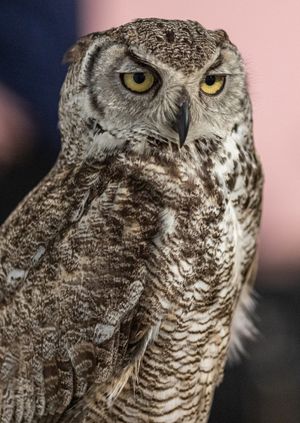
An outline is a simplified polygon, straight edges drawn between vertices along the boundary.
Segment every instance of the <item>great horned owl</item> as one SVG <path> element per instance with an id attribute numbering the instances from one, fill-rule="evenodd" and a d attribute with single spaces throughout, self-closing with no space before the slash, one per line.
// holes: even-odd
<path id="1" fill-rule="evenodd" d="M 260 217 L 262 181 L 261 167 L 253 146 L 251 109 L 243 63 L 239 53 L 224 31 L 208 31 L 197 22 L 142 19 L 108 31 L 84 36 L 68 53 L 69 71 L 62 89 L 60 105 L 60 128 L 62 136 L 62 151 L 54 168 L 33 192 L 24 200 L 0 229 L 0 326 L 0 406 L 1 422 L 103 422 L 204 423 L 207 419 L 215 387 L 220 382 L 230 343 L 234 344 L 237 332 L 250 329 L 245 317 L 250 303 L 251 282 L 255 273 L 256 241 Z"/>

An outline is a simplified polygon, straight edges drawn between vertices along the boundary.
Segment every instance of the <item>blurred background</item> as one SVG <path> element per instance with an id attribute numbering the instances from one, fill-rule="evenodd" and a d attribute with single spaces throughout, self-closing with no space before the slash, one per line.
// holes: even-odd
<path id="1" fill-rule="evenodd" d="M 256 145 L 264 166 L 265 178 L 264 202 L 260 249 L 260 264 L 257 282 L 257 299 L 256 324 L 259 330 L 257 342 L 246 345 L 246 356 L 239 363 L 227 367 L 224 380 L 216 393 L 210 423 L 300 423 L 300 122 L 299 91 L 300 57 L 300 27 L 299 22 L 300 6 L 298 0 L 253 0 L 249 1 L 231 0 L 214 1 L 192 0 L 177 1 L 171 0 L 144 2 L 136 0 L 56 0 L 46 1 L 0 0 L 0 223 L 4 220 L 19 201 L 49 170 L 55 161 L 60 147 L 57 126 L 57 108 L 60 87 L 67 69 L 61 64 L 63 54 L 81 35 L 94 31 L 101 31 L 139 17 L 156 17 L 197 20 L 209 29 L 224 28 L 234 43 L 240 48 L 247 66 L 254 111 L 254 128 Z"/>

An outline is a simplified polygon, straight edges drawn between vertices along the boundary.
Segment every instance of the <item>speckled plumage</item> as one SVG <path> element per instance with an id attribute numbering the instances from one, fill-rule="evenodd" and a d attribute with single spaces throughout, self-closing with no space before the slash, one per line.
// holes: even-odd
<path id="1" fill-rule="evenodd" d="M 207 421 L 215 387 L 221 381 L 230 341 L 233 349 L 240 344 L 235 335 L 249 330 L 249 324 L 243 320 L 250 305 L 251 282 L 255 273 L 256 241 L 260 218 L 262 181 L 261 168 L 253 146 L 251 108 L 242 60 L 224 31 L 208 31 L 195 22 L 142 19 L 112 30 L 83 37 L 65 56 L 71 64 L 61 95 L 60 120 L 63 148 L 57 163 L 50 173 L 5 222 L 0 231 L 0 412 L 2 423 L 56 422 L 203 423 Z M 123 87 L 116 73 L 144 67 L 155 69 L 161 80 L 155 89 L 144 95 L 132 94 Z M 178 99 L 183 92 L 188 95 L 191 113 L 191 125 L 186 142 L 180 150 L 176 133 L 168 124 L 176 116 Z M 219 96 L 207 97 L 199 92 L 199 82 L 210 69 L 227 75 L 225 88 Z"/>

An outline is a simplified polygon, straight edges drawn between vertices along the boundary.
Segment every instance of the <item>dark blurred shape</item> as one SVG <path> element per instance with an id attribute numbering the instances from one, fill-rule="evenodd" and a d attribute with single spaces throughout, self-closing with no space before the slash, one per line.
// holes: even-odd
<path id="1" fill-rule="evenodd" d="M 57 127 L 57 113 L 59 93 L 66 71 L 66 66 L 62 66 L 62 58 L 65 51 L 75 42 L 77 37 L 77 2 L 73 0 L 53 0 L 49 1 L 33 0 L 29 1 L 19 0 L 1 0 L 0 7 L 0 84 L 17 96 L 26 104 L 25 114 L 31 118 L 34 131 L 30 134 L 24 134 L 24 139 L 19 144 L 24 146 L 31 145 L 28 149 L 24 148 L 24 155 L 18 153 L 18 160 L 6 167 L 0 168 L 0 224 L 24 196 L 49 170 L 55 161 L 60 147 L 59 134 Z"/>
<path id="2" fill-rule="evenodd" d="M 299 272 L 292 275 L 286 272 L 286 287 L 282 284 L 277 286 L 267 283 L 264 278 L 262 287 L 259 292 L 259 297 L 255 320 L 259 331 L 259 335 L 254 343 L 247 344 L 247 354 L 238 365 L 230 366 L 226 368 L 224 381 L 217 390 L 209 423 L 293 423 L 300 422 L 300 315 L 300 283 Z"/>

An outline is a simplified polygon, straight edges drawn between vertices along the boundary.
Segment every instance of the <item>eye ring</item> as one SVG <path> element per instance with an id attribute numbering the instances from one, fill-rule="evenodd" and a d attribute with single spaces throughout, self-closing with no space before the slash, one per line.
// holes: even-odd
<path id="1" fill-rule="evenodd" d="M 143 72 L 121 73 L 120 76 L 122 83 L 126 89 L 136 94 L 144 94 L 151 90 L 155 83 L 156 79 L 154 75 L 149 71 L 141 71 Z"/>
<path id="2" fill-rule="evenodd" d="M 215 96 L 219 94 L 223 91 L 225 85 L 226 79 L 226 75 L 221 75 L 209 74 L 204 77 L 204 78 L 200 83 L 200 91 L 209 96 Z"/>

